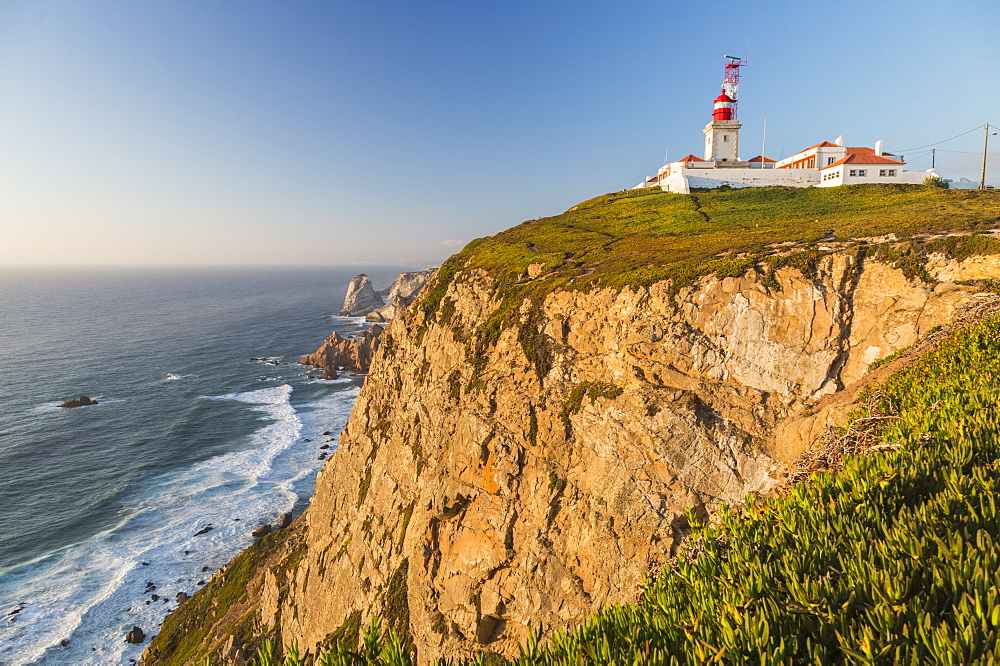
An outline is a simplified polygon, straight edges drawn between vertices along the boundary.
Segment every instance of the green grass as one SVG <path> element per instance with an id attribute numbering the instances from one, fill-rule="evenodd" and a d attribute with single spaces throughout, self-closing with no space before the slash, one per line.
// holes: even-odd
<path id="1" fill-rule="evenodd" d="M 860 185 L 834 188 L 751 188 L 680 195 L 651 190 L 606 195 L 581 203 L 561 215 L 530 221 L 466 247 L 444 273 L 450 280 L 458 276 L 457 266 L 484 269 L 504 283 L 523 282 L 528 264 L 545 263 L 545 271 L 554 273 L 542 281 L 559 282 L 573 280 L 573 287 L 642 285 L 665 279 L 688 281 L 708 272 L 735 274 L 748 267 L 746 259 L 719 258 L 720 253 L 749 254 L 755 259 L 773 254 L 769 246 L 776 243 L 819 244 L 832 229 L 833 241 L 895 234 L 900 237 L 949 231 L 982 231 L 1000 226 L 1000 196 L 997 192 L 953 191 L 924 186 Z M 977 251 L 1000 252 L 1000 242 L 989 238 L 971 243 L 950 239 L 936 244 L 935 250 L 948 250 L 953 244 Z M 431 297 L 423 302 L 429 312 L 437 305 Z"/>
<path id="2" fill-rule="evenodd" d="M 996 663 L 1000 656 L 1000 418 L 1000 315 L 944 338 L 937 347 L 860 397 L 854 419 L 885 413 L 896 416 L 869 434 L 884 444 L 882 451 L 846 458 L 843 471 L 819 473 L 781 497 L 749 500 L 740 510 L 724 509 L 712 525 L 701 525 L 672 565 L 647 585 L 638 604 L 606 607 L 569 632 L 558 633 L 546 643 L 530 638 L 515 664 L 646 664 L 761 663 L 874 664 Z M 328 663 L 411 664 L 411 657 L 391 632 L 371 639 L 379 646 L 398 646 L 375 661 L 363 662 L 342 652 Z M 483 663 L 484 657 L 462 663 Z"/>

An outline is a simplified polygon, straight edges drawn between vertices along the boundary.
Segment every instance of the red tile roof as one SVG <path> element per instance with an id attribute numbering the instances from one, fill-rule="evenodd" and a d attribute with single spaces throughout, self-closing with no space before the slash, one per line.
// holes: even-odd
<path id="1" fill-rule="evenodd" d="M 776 160 L 759 155 L 755 157 L 747 161 L 749 162 L 776 162 Z"/>
<path id="2" fill-rule="evenodd" d="M 690 154 L 674 162 L 690 162 L 694 161 L 701 162 L 708 161 L 693 155 L 695 154 Z"/>
<path id="3" fill-rule="evenodd" d="M 831 164 L 820 168 L 820 170 L 826 169 L 846 164 L 871 165 L 882 164 L 905 165 L 905 162 L 888 158 L 883 156 L 876 155 L 873 148 L 863 147 L 851 147 L 847 149 L 848 153 L 847 156 Z"/>
<path id="4" fill-rule="evenodd" d="M 841 147 L 836 144 L 826 141 L 822 142 L 814 145 L 800 151 L 795 154 L 799 154 L 811 150 L 815 148 L 824 147 Z"/>

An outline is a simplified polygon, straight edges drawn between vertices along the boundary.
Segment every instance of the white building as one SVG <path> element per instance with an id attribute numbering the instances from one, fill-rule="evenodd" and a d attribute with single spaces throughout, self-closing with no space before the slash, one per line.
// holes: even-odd
<path id="1" fill-rule="evenodd" d="M 881 139 L 872 147 L 845 147 L 841 136 L 835 142 L 823 141 L 778 162 L 762 155 L 743 162 L 739 157 L 739 132 L 741 125 L 736 118 L 738 68 L 746 63 L 730 57 L 731 62 L 727 64 L 722 93 L 714 100 L 713 120 L 704 127 L 705 141 L 704 159 L 690 154 L 659 169 L 656 177 L 647 179 L 635 188 L 658 186 L 666 192 L 689 193 L 692 188 L 786 186 L 799 187 L 818 186 L 823 187 L 862 183 L 922 183 L 929 176 L 938 176 L 933 170 L 910 172 L 904 170 L 905 162 L 883 151 Z"/>

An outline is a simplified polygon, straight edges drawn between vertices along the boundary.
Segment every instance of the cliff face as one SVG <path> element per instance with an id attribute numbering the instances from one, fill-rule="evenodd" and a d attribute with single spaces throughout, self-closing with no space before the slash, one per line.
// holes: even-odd
<path id="1" fill-rule="evenodd" d="M 825 258 L 814 280 L 783 268 L 769 288 L 758 275 L 711 279 L 672 295 L 667 282 L 632 290 L 554 291 L 545 298 L 532 328 L 503 328 L 492 347 L 470 359 L 467 333 L 497 310 L 495 286 L 484 273 L 451 283 L 444 298 L 454 307 L 448 322 L 430 322 L 418 308 L 391 325 L 332 461 L 321 471 L 312 503 L 304 516 L 307 548 L 297 567 L 281 578 L 267 574 L 259 602 L 260 624 L 280 629 L 281 640 L 310 646 L 321 643 L 356 611 L 385 617 L 412 637 L 422 661 L 475 649 L 512 650 L 530 626 L 564 627 L 600 605 L 633 600 L 644 576 L 666 561 L 686 526 L 684 510 L 709 511 L 714 505 L 771 489 L 800 449 L 773 439 L 774 430 L 789 416 L 861 377 L 870 362 L 904 347 L 975 300 L 974 289 L 946 282 L 933 286 L 911 283 L 898 269 L 837 252 Z M 1000 264 L 993 256 L 984 272 L 1000 276 Z M 521 320 L 532 311 L 526 302 L 510 316 Z M 548 357 L 540 375 L 538 355 Z"/>
<path id="2" fill-rule="evenodd" d="M 495 641 L 494 649 L 512 649 L 530 625 L 565 626 L 601 604 L 632 600 L 644 576 L 664 562 L 685 527 L 684 510 L 693 506 L 702 513 L 721 501 L 732 502 L 775 485 L 785 464 L 798 454 L 771 439 L 774 429 L 786 416 L 860 378 L 871 361 L 911 344 L 921 333 L 952 318 L 972 298 L 971 289 L 948 283 L 931 288 L 910 284 L 899 271 L 875 262 L 859 266 L 849 254 L 828 257 L 814 282 L 787 268 L 778 274 L 779 289 L 769 291 L 755 277 L 712 279 L 673 298 L 664 283 L 641 289 L 554 292 L 544 299 L 535 344 L 548 347 L 551 368 L 540 378 L 515 328 L 505 329 L 483 359 L 468 359 L 463 333 L 489 317 L 498 305 L 486 276 L 452 285 L 446 295 L 455 305 L 448 325 L 424 322 L 418 313 L 389 327 L 384 355 L 371 371 L 333 462 L 322 471 L 307 519 L 309 548 L 290 585 L 281 618 L 283 638 L 319 643 L 354 610 L 387 615 L 405 629 L 406 617 L 422 661 Z M 264 623 L 280 609 L 264 600 Z"/>
<path id="3" fill-rule="evenodd" d="M 705 515 L 720 504 L 775 489 L 793 461 L 838 414 L 820 408 L 864 375 L 871 362 L 900 350 L 981 300 L 976 288 L 952 281 L 1000 277 L 1000 255 L 987 252 L 935 256 L 916 267 L 901 245 L 845 242 L 809 253 L 816 260 L 793 269 L 794 253 L 779 261 L 709 256 L 716 271 L 686 280 L 651 280 L 647 286 L 575 286 L 600 272 L 613 243 L 633 243 L 631 234 L 608 242 L 608 232 L 572 227 L 549 244 L 594 238 L 592 246 L 568 252 L 543 251 L 514 237 L 508 244 L 535 261 L 503 274 L 478 267 L 487 260 L 510 265 L 499 242 L 440 272 L 412 306 L 387 327 L 336 453 L 320 473 L 311 505 L 293 526 L 303 543 L 281 571 L 260 570 L 237 612 L 240 637 L 268 635 L 308 650 L 352 634 L 372 616 L 381 616 L 413 642 L 421 662 L 483 650 L 513 654 L 530 627 L 565 628 L 603 604 L 633 601 L 646 574 L 658 570 L 687 531 L 686 509 Z M 218 625 L 198 638 L 198 654 L 238 650 L 226 628 Z M 708 203 L 693 198 L 698 210 L 676 212 L 679 228 L 709 219 L 708 233 L 719 233 Z M 621 251 L 629 267 L 644 266 L 646 245 L 631 244 Z M 680 236 L 679 254 L 703 242 Z M 689 200 L 662 195 L 664 204 L 678 208 Z M 993 247 L 993 238 L 975 237 L 975 247 Z M 657 227 L 655 243 L 675 242 Z M 827 197 L 829 192 L 805 192 L 794 196 Z"/>
<path id="4" fill-rule="evenodd" d="M 436 269 L 430 269 L 425 271 L 407 272 L 401 273 L 391 285 L 380 292 L 385 298 L 386 304 L 367 314 L 365 318 L 369 321 L 388 322 L 394 318 L 413 302 L 421 290 L 434 276 Z"/>

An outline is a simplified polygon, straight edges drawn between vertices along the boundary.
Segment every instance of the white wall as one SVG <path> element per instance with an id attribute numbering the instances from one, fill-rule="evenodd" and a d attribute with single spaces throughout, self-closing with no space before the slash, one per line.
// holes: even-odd
<path id="1" fill-rule="evenodd" d="M 710 188 L 725 184 L 735 187 L 772 186 L 776 185 L 781 186 L 805 187 L 817 184 L 818 180 L 818 171 L 814 169 L 789 169 L 781 170 L 767 169 L 737 169 L 717 168 L 708 173 L 703 172 L 687 173 L 689 188 Z"/>
<path id="2" fill-rule="evenodd" d="M 845 184 L 866 183 L 896 183 L 921 184 L 928 175 L 937 175 L 931 170 L 920 172 L 911 172 L 887 165 L 876 168 L 872 177 L 872 166 L 861 165 L 869 174 L 864 178 L 846 176 L 848 182 L 844 182 L 847 164 L 832 169 L 841 172 L 840 178 L 823 181 L 819 169 L 746 169 L 742 168 L 690 169 L 673 169 L 670 174 L 659 183 L 663 191 L 686 194 L 693 188 L 716 188 L 722 185 L 728 185 L 734 188 L 776 186 L 786 186 L 797 187 L 820 186 L 827 187 Z M 897 177 L 878 177 L 878 168 L 897 168 Z"/>

